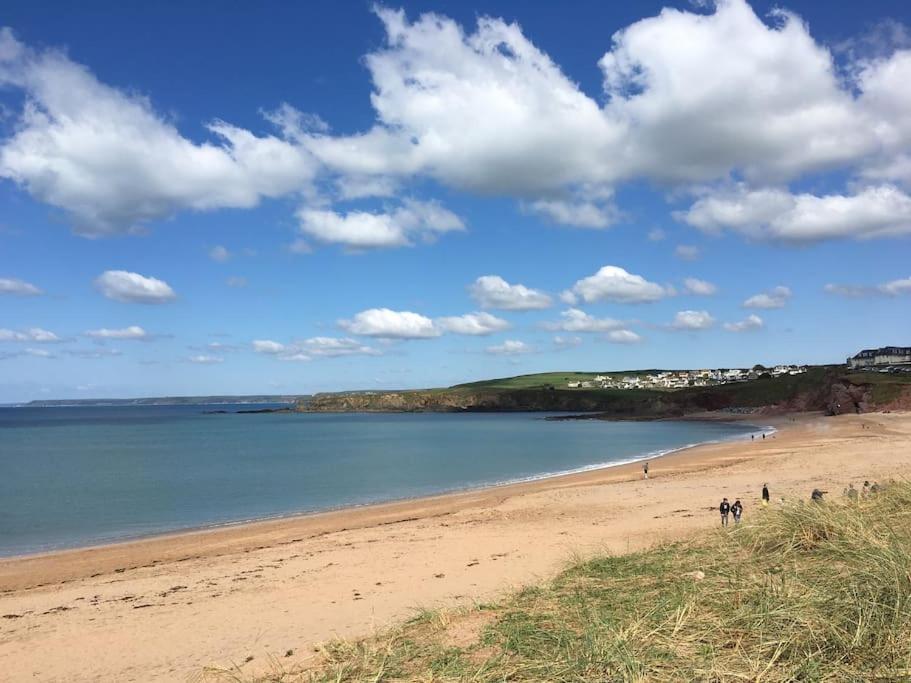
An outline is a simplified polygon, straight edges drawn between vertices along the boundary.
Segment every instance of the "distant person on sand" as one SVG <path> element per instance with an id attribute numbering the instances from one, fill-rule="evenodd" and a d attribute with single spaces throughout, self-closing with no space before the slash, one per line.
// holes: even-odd
<path id="1" fill-rule="evenodd" d="M 767 483 L 764 483 L 762 490 L 762 504 L 764 507 L 769 505 L 770 496 Z"/>
<path id="2" fill-rule="evenodd" d="M 731 507 L 731 512 L 733 516 L 735 525 L 740 523 L 743 510 L 742 502 L 737 498 L 734 503 Z"/>
<path id="3" fill-rule="evenodd" d="M 865 480 L 863 485 L 862 492 L 862 498 L 866 498 L 869 495 L 870 491 L 870 484 L 868 480 Z"/>
<path id="4" fill-rule="evenodd" d="M 647 460 L 643 466 L 644 479 L 648 479 L 649 468 L 649 464 Z"/>
<path id="5" fill-rule="evenodd" d="M 728 525 L 728 519 L 731 508 L 730 504 L 726 496 L 721 503 L 719 509 L 721 516 L 721 520 L 722 526 L 727 527 Z"/>

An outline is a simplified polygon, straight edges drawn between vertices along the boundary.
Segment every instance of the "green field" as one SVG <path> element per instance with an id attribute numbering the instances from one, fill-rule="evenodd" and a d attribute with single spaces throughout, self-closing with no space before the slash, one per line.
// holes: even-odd
<path id="1" fill-rule="evenodd" d="M 569 382 L 582 381 L 588 381 L 599 375 L 618 378 L 619 377 L 645 375 L 660 372 L 660 370 L 652 369 L 648 370 L 620 371 L 586 372 L 557 372 L 533 374 L 479 381 L 457 385 L 450 388 L 457 389 L 463 388 L 476 389 L 521 389 L 553 387 L 559 389 L 566 389 Z"/>

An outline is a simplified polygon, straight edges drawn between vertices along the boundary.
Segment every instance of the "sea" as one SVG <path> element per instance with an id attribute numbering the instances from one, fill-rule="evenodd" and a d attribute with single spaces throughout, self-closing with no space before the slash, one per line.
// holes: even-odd
<path id="1" fill-rule="evenodd" d="M 166 533 L 437 494 L 594 469 L 649 458 L 700 443 L 747 437 L 758 428 L 739 424 L 694 421 L 614 422 L 595 420 L 553 421 L 543 413 L 377 414 L 237 413 L 254 408 L 279 406 L 221 405 L 24 407 L 0 408 L 0 556 L 11 556 L 106 543 Z"/>

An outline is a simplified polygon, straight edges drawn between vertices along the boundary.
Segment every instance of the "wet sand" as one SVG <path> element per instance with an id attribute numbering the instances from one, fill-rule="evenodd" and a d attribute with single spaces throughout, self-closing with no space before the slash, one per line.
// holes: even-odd
<path id="1" fill-rule="evenodd" d="M 15 680 L 179 681 L 199 678 L 207 666 L 231 668 L 247 673 L 268 670 L 271 657 L 290 667 L 312 656 L 314 645 L 329 638 L 366 635 L 424 607 L 470 603 L 554 575 L 573 555 L 634 550 L 718 525 L 717 505 L 722 495 L 743 500 L 746 518 L 757 512 L 761 485 L 768 480 L 774 503 L 782 497 L 807 497 L 814 486 L 839 494 L 848 483 L 911 476 L 911 413 L 837 417 L 803 416 L 761 420 L 780 427 L 773 439 L 698 446 L 651 461 L 649 481 L 643 481 L 639 463 L 476 491 L 160 537 L 133 542 L 0 561 L 0 677 Z"/>

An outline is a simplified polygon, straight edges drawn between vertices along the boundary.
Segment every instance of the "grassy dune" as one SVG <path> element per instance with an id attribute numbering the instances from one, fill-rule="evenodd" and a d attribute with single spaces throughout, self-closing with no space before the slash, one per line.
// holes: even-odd
<path id="1" fill-rule="evenodd" d="M 305 682 L 364 681 L 911 681 L 911 483 L 901 482 L 866 500 L 853 502 L 837 496 L 822 504 L 796 501 L 757 512 L 739 528 L 709 533 L 689 542 L 666 545 L 636 554 L 579 561 L 547 585 L 529 588 L 496 603 L 480 605 L 470 610 L 426 612 L 382 636 L 361 641 L 331 643 L 309 660 L 309 670 L 280 671 L 259 681 Z"/>

